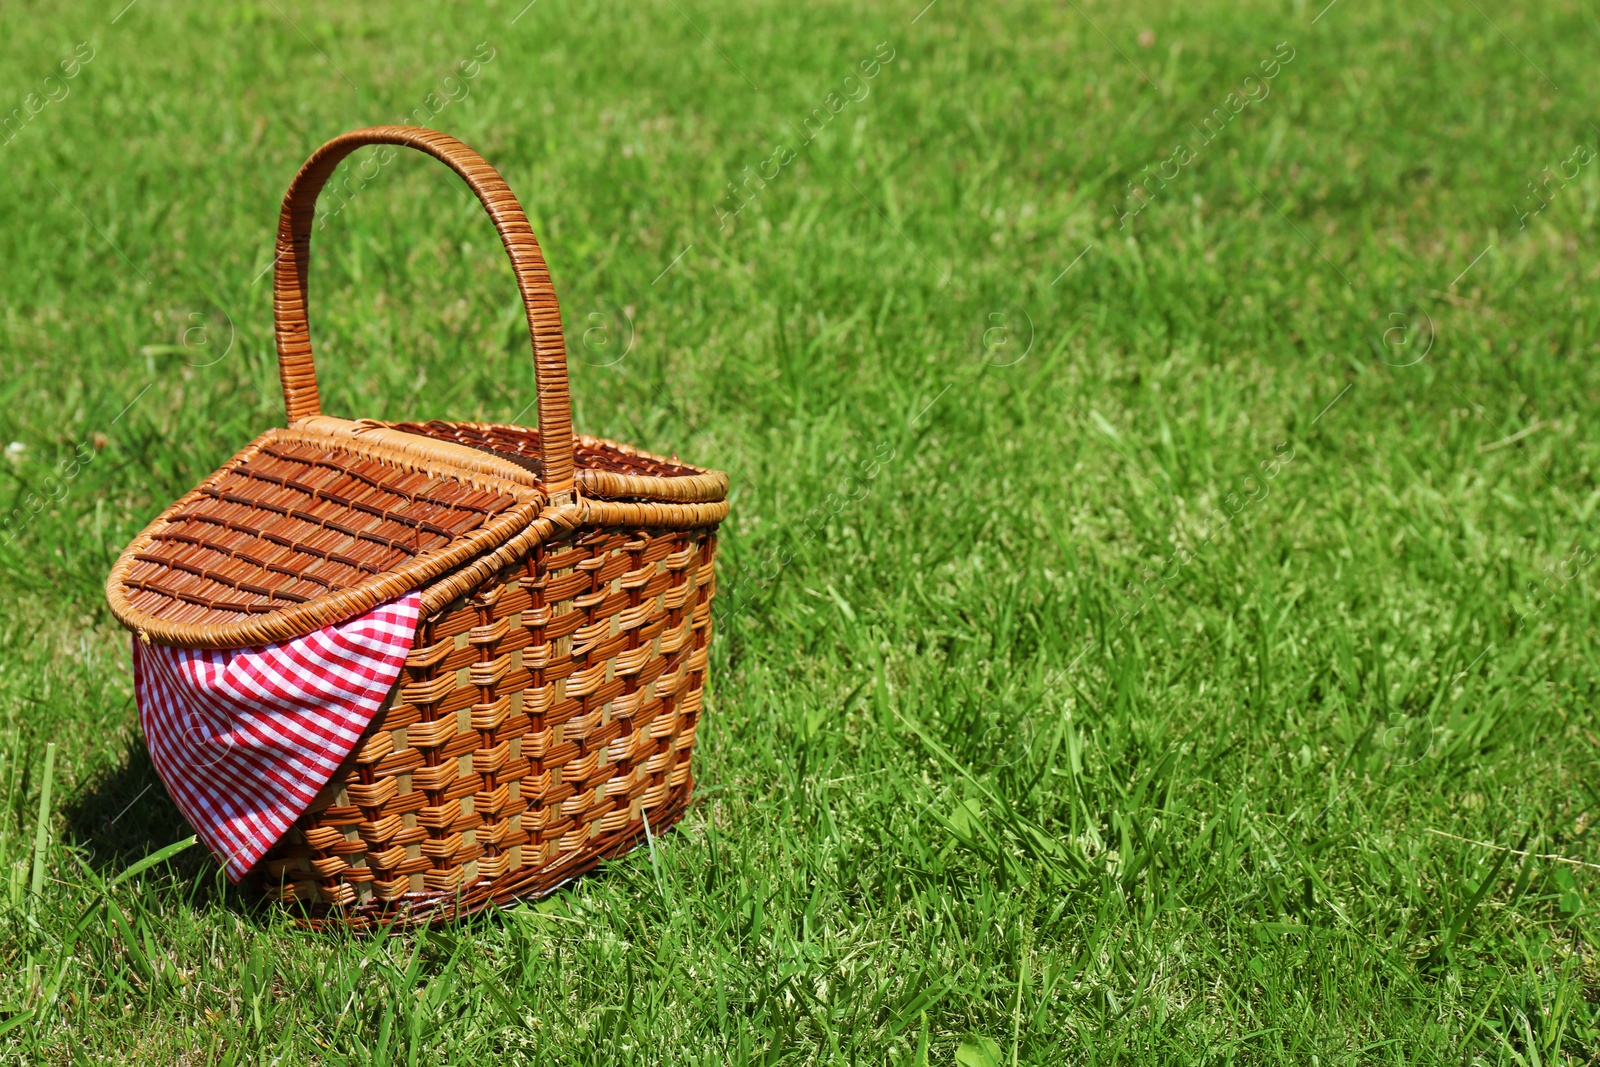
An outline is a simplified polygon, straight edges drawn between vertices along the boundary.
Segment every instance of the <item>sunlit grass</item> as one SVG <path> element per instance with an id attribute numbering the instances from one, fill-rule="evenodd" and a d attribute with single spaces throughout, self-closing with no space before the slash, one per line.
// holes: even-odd
<path id="1" fill-rule="evenodd" d="M 1595 648 L 1596 174 L 1586 92 L 1599 22 L 1585 6 L 1155 4 L 608 5 L 184 6 L 145 2 L 0 12 L 0 114 L 24 108 L 0 155 L 0 764 L 0 1041 L 6 1061 L 196 1063 L 985 1063 L 1579 1063 L 1598 1047 Z M 264 428 L 281 423 L 267 281 L 279 196 L 302 159 L 328 136 L 419 110 L 497 163 L 530 212 L 564 302 L 578 428 L 730 471 L 735 505 L 721 542 L 718 626 L 693 808 L 677 830 L 548 900 L 435 933 L 367 940 L 305 933 L 221 880 L 197 848 L 136 866 L 189 834 L 142 754 L 124 636 L 102 606 L 105 571 L 140 526 Z M 326 410 L 350 416 L 508 418 L 530 410 L 533 380 L 514 285 L 491 225 L 443 167 L 404 155 L 349 194 L 315 234 L 312 317 Z"/>

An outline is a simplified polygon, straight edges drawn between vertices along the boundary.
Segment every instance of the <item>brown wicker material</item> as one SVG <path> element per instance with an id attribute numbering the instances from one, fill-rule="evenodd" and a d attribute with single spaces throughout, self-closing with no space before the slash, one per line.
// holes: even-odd
<path id="1" fill-rule="evenodd" d="M 676 501 L 718 501 L 725 498 L 729 487 L 727 475 L 719 471 L 703 472 L 679 462 L 676 457 L 664 458 L 607 440 L 579 434 L 575 439 L 578 485 L 586 495 L 615 499 L 660 496 L 664 490 Z M 513 459 L 537 479 L 542 472 L 538 431 L 511 425 L 433 421 L 426 423 L 401 423 L 381 424 L 410 433 L 458 443 Z M 671 479 L 667 481 L 635 481 L 639 479 Z"/>
<path id="2" fill-rule="evenodd" d="M 423 617 L 399 683 L 346 764 L 256 870 L 270 896 L 297 904 L 309 925 L 434 922 L 545 891 L 637 843 L 646 825 L 659 832 L 680 817 L 691 791 L 690 761 L 706 678 L 717 525 L 727 516 L 727 476 L 609 441 L 572 435 L 560 315 L 542 254 L 511 191 L 481 157 L 447 135 L 415 128 L 382 127 L 341 135 L 314 154 L 289 187 L 280 222 L 274 308 L 289 428 L 269 430 L 150 524 L 118 559 L 106 586 L 113 613 L 144 640 L 190 648 L 243 648 L 292 639 L 420 589 Z M 310 234 L 317 194 L 341 158 L 367 144 L 405 145 L 431 154 L 462 176 L 484 204 L 502 237 L 523 294 L 534 349 L 540 430 L 497 424 L 352 421 L 321 415 L 306 316 Z"/>

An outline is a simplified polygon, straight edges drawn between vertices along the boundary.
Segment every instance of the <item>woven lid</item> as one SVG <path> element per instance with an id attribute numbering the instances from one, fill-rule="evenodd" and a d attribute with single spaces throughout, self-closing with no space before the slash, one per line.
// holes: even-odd
<path id="1" fill-rule="evenodd" d="M 693 502 L 715 502 L 725 500 L 729 486 L 726 473 L 692 466 L 678 459 L 658 456 L 629 445 L 586 435 L 574 436 L 575 483 L 589 496 L 605 499 L 633 499 Z M 537 486 L 545 484 L 540 431 L 515 425 L 445 421 L 386 423 L 362 421 L 361 427 L 380 427 L 437 440 L 457 443 L 511 462 L 518 470 L 495 468 L 492 472 L 520 481 L 531 479 Z"/>
<path id="2" fill-rule="evenodd" d="M 151 523 L 119 558 L 106 587 L 111 608 L 120 621 L 149 640 L 188 647 L 240 648 L 293 638 L 359 614 L 413 589 L 505 542 L 535 519 L 547 500 L 539 489 L 474 469 L 472 463 L 441 463 L 437 450 L 463 448 L 431 441 L 431 459 L 351 436 L 293 428 L 269 430 Z"/>

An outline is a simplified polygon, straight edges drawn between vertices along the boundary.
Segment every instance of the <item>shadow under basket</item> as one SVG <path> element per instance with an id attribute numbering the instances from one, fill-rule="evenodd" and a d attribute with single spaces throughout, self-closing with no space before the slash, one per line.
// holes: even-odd
<path id="1" fill-rule="evenodd" d="M 267 431 L 149 525 L 119 558 L 106 587 L 112 610 L 141 640 L 180 648 L 245 649 L 298 638 L 416 591 L 421 596 L 418 629 L 395 686 L 343 764 L 250 874 L 268 895 L 293 906 L 306 924 L 365 927 L 435 922 L 544 893 L 674 823 L 692 793 L 691 756 L 702 711 L 711 628 L 717 526 L 727 515 L 727 476 L 605 440 L 573 435 L 559 312 L 541 252 L 513 195 L 486 162 L 451 137 L 418 128 L 382 127 L 337 137 L 313 155 L 291 185 L 280 218 L 274 312 L 289 426 Z M 408 145 L 447 163 L 480 197 L 501 235 L 523 293 L 534 349 L 540 429 L 483 423 L 353 421 L 321 415 L 306 314 L 309 246 L 317 194 L 341 159 L 363 144 Z"/>

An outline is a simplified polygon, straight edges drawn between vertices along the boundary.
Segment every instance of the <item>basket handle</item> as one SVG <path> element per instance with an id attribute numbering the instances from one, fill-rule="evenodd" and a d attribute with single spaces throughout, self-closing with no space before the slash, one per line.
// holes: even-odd
<path id="1" fill-rule="evenodd" d="M 569 493 L 574 485 L 574 448 L 564 339 L 558 304 L 546 262 L 522 208 L 501 176 L 479 154 L 449 135 L 418 127 L 382 126 L 349 132 L 327 142 L 308 159 L 289 186 L 280 215 L 274 283 L 274 319 L 281 380 L 289 422 L 321 413 L 307 317 L 310 240 L 318 195 L 340 161 L 361 146 L 384 144 L 412 147 L 445 163 L 467 183 L 489 214 L 511 259 L 528 320 L 534 356 L 540 444 L 545 488 L 553 497 Z"/>

